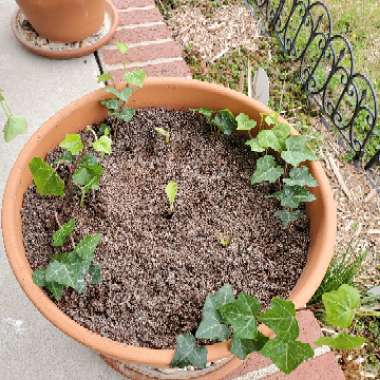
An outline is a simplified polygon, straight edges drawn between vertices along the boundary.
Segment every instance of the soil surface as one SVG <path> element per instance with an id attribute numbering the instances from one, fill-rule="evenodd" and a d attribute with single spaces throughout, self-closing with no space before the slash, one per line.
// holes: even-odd
<path id="1" fill-rule="evenodd" d="M 295 284 L 305 264 L 309 239 L 307 217 L 303 217 L 289 228 L 283 228 L 273 214 L 279 207 L 278 201 L 268 197 L 277 187 L 267 185 L 251 186 L 248 179 L 254 170 L 256 157 L 246 149 L 239 137 L 227 137 L 213 131 L 202 116 L 187 112 L 153 109 L 138 111 L 131 122 L 112 131 L 114 141 L 113 154 L 103 159 L 104 170 L 99 191 L 88 197 L 85 207 L 80 209 L 78 200 L 73 201 L 72 214 L 78 222 L 73 238 L 78 242 L 86 233 L 102 233 L 102 242 L 98 248 L 95 261 L 102 267 L 102 282 L 97 285 L 89 285 L 85 293 L 80 295 L 69 288 L 57 304 L 60 309 L 80 324 L 102 335 L 124 343 L 155 348 L 175 347 L 175 334 L 195 329 L 200 320 L 200 311 L 208 293 L 216 290 L 226 283 L 230 283 L 237 292 L 244 291 L 257 296 L 266 306 L 273 295 L 286 296 Z M 55 210 L 62 222 L 66 221 L 71 210 L 62 210 L 62 199 L 39 197 L 31 186 L 25 195 L 22 213 L 24 242 L 30 264 L 33 269 L 46 265 L 53 254 L 59 252 L 50 245 L 52 233 L 58 228 L 54 214 Z M 169 180 L 175 180 L 179 188 L 173 216 L 169 214 L 164 189 Z M 171 131 L 171 142 L 168 146 L 154 130 L 157 126 Z M 224 248 L 220 242 L 220 238 L 231 238 L 230 246 Z M 58 156 L 59 149 L 48 156 L 49 161 Z M 67 176 L 67 172 L 61 168 L 61 176 Z"/>

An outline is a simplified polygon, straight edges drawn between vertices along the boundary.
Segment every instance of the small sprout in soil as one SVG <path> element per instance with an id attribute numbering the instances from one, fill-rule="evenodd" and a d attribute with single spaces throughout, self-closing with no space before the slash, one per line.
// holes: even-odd
<path id="1" fill-rule="evenodd" d="M 165 191 L 169 205 L 169 209 L 170 213 L 174 213 L 174 205 L 177 194 L 178 188 L 177 183 L 174 181 L 169 181 L 165 188 Z"/>
<path id="2" fill-rule="evenodd" d="M 170 142 L 171 136 L 169 131 L 163 128 L 159 127 L 155 128 L 154 129 L 160 136 L 164 138 L 165 142 L 167 145 L 171 143 Z"/>
<path id="3" fill-rule="evenodd" d="M 314 352 L 311 346 L 298 340 L 300 330 L 296 316 L 296 309 L 292 301 L 274 297 L 269 308 L 263 312 L 259 302 L 255 297 L 242 292 L 235 298 L 230 285 L 225 285 L 215 293 L 207 296 L 202 311 L 202 319 L 196 332 L 196 339 L 207 341 L 223 341 L 231 338 L 230 352 L 243 361 L 251 352 L 259 352 L 270 360 L 282 371 L 287 374 L 291 372 L 306 360 L 314 357 Z M 356 289 L 348 285 L 342 285 L 338 290 L 323 295 L 323 301 L 326 312 L 326 319 L 335 327 L 343 326 L 347 327 L 351 324 L 360 304 L 360 297 Z M 177 336 L 176 354 L 171 365 L 181 367 L 192 365 L 197 368 L 205 368 L 207 355 L 206 346 L 196 346 L 194 337 L 190 334 Z M 332 337 L 323 337 L 314 342 L 318 345 L 325 344 L 337 349 L 351 349 L 361 347 L 365 341 L 363 337 L 352 336 L 344 332 Z M 275 338 L 269 339 L 262 334 L 257 328 L 260 323 L 266 324 L 275 334 Z"/>
<path id="4" fill-rule="evenodd" d="M 65 289 L 71 287 L 79 293 L 83 293 L 86 288 L 86 278 L 88 273 L 91 277 L 91 282 L 94 284 L 100 282 L 101 278 L 100 267 L 93 263 L 96 249 L 101 239 L 101 234 L 87 235 L 74 247 L 72 251 L 56 254 L 45 268 L 39 268 L 33 272 L 33 280 L 36 285 L 47 288 L 52 295 L 57 301 L 61 298 Z"/>
<path id="5" fill-rule="evenodd" d="M 225 248 L 226 248 L 231 244 L 231 240 L 232 240 L 229 236 L 225 235 L 220 235 L 218 240 L 220 245 Z"/>
<path id="6" fill-rule="evenodd" d="M 26 133 L 27 129 L 27 122 L 25 118 L 21 116 L 14 115 L 11 110 L 6 100 L 2 90 L 0 88 L 0 107 L 4 114 L 6 120 L 5 124 L 3 128 L 3 134 L 5 142 L 9 142 L 14 139 L 18 135 Z"/>

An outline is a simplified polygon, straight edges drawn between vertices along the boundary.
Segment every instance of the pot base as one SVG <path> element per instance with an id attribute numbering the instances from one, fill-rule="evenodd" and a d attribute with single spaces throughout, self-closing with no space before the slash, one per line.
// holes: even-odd
<path id="1" fill-rule="evenodd" d="M 117 10 L 110 0 L 106 0 L 106 8 L 103 26 L 98 32 L 83 40 L 77 42 L 69 43 L 51 41 L 41 36 L 34 30 L 32 26 L 20 10 L 17 11 L 12 19 L 12 29 L 19 42 L 27 49 L 38 55 L 54 59 L 63 59 L 78 58 L 92 53 L 108 42 L 112 37 L 116 30 L 119 18 Z"/>
<path id="2" fill-rule="evenodd" d="M 184 380 L 188 379 L 211 380 L 218 380 L 225 377 L 227 375 L 243 364 L 243 362 L 231 356 L 230 358 L 223 359 L 211 364 L 206 368 L 201 370 L 197 370 L 173 368 L 157 368 L 134 364 L 127 364 L 117 360 L 101 355 L 99 356 L 111 367 L 119 373 L 126 379 L 131 380 Z"/>

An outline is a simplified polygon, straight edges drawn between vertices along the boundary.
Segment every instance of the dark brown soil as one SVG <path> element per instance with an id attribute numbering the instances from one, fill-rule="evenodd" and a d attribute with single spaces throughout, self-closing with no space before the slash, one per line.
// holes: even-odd
<path id="1" fill-rule="evenodd" d="M 279 206 L 277 201 L 266 196 L 276 188 L 265 185 L 252 187 L 248 180 L 255 167 L 255 156 L 244 147 L 239 138 L 225 137 L 210 129 L 203 117 L 192 113 L 153 109 L 138 111 L 132 122 L 114 131 L 114 153 L 104 160 L 105 171 L 99 191 L 89 198 L 84 209 L 74 202 L 73 214 L 78 223 L 74 237 L 77 242 L 83 234 L 100 232 L 103 238 L 96 255 L 96 261 L 101 265 L 103 281 L 95 286 L 90 285 L 82 296 L 68 289 L 57 306 L 80 324 L 100 334 L 125 343 L 155 348 L 174 347 L 176 334 L 194 329 L 199 322 L 201 308 L 207 294 L 229 282 L 236 291 L 245 291 L 260 298 L 265 306 L 273 295 L 286 296 L 295 283 L 305 264 L 308 245 L 308 224 L 306 216 L 285 230 L 273 215 Z M 33 269 L 47 264 L 55 251 L 50 245 L 52 232 L 57 229 L 54 211 L 65 221 L 61 208 L 61 200 L 44 198 L 36 195 L 32 186 L 26 193 L 22 212 L 24 241 L 29 261 Z M 175 180 L 179 186 L 174 215 L 169 217 L 164 189 L 168 180 Z M 171 130 L 172 142 L 168 146 L 154 131 L 155 126 Z M 231 237 L 231 245 L 224 249 L 219 241 L 220 236 Z M 52 152 L 50 159 L 59 152 Z"/>

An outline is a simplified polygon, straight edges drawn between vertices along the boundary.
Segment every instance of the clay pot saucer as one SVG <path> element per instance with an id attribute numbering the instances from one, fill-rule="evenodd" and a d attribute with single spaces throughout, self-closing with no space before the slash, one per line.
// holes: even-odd
<path id="1" fill-rule="evenodd" d="M 119 18 L 117 10 L 110 0 L 106 0 L 106 7 L 104 21 L 102 28 L 96 33 L 81 41 L 70 43 L 58 42 L 50 41 L 38 35 L 23 14 L 20 9 L 16 11 L 12 19 L 12 29 L 18 41 L 26 48 L 35 54 L 53 59 L 66 59 L 77 58 L 91 54 L 102 46 L 109 42 L 115 32 L 118 25 Z"/>

